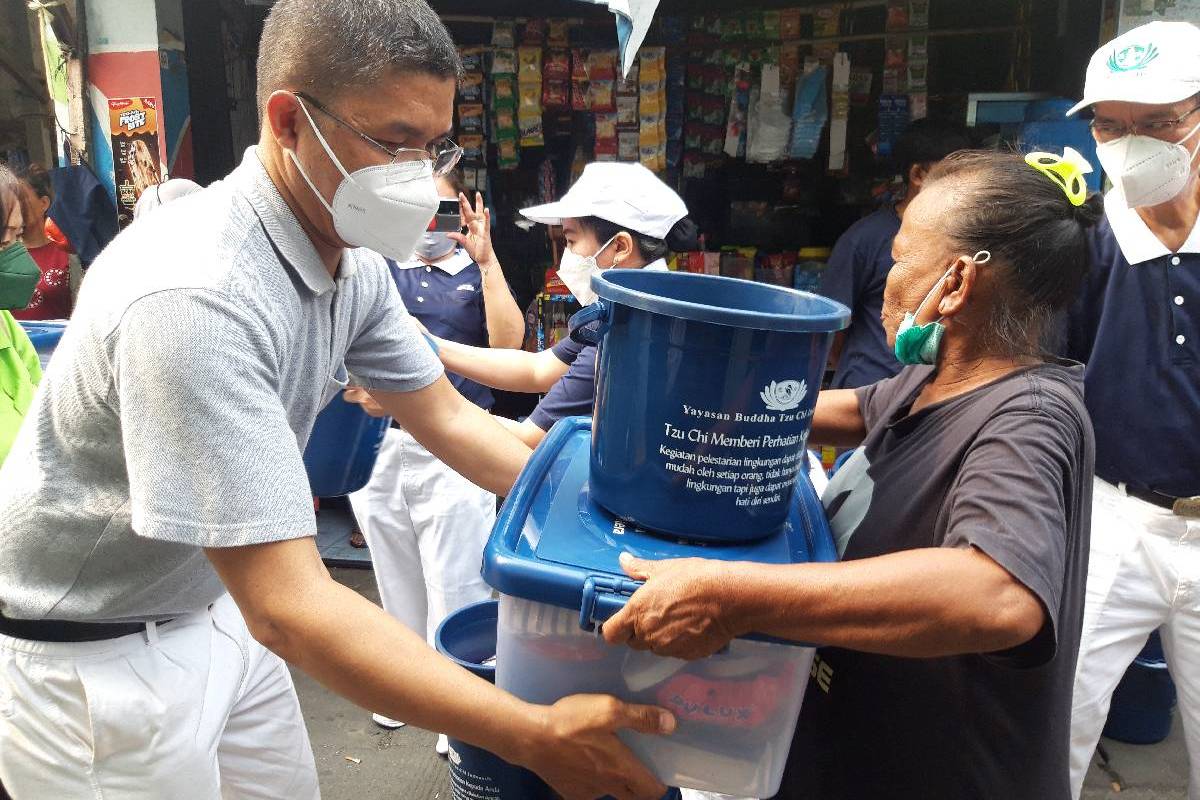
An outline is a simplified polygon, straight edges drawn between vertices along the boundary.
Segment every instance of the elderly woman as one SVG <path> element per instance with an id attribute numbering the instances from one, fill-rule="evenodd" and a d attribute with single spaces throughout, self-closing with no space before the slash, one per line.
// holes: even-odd
<path id="1" fill-rule="evenodd" d="M 824 503 L 844 558 L 841 563 L 780 566 L 698 560 L 650 562 L 624 557 L 623 567 L 646 584 L 603 628 L 606 640 L 685 659 L 706 656 L 750 631 L 824 645 L 817 654 L 780 798 L 1068 798 L 1068 725 L 1087 567 L 1093 435 L 1081 397 L 1082 367 L 1043 356 L 1038 342 L 1053 314 L 1071 300 L 1087 268 L 1085 231 L 1098 217 L 1097 204 L 1086 199 L 1079 165 L 1054 158 L 963 151 L 932 170 L 924 190 L 912 201 L 894 242 L 882 316 L 889 341 L 905 368 L 896 377 L 859 389 L 821 393 L 814 422 L 814 439 L 861 447 L 825 490 Z"/>

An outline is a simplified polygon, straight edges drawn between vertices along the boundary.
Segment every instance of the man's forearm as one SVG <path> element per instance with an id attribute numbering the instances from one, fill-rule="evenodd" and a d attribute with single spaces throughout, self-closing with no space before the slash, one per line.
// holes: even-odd
<path id="1" fill-rule="evenodd" d="M 527 763 L 527 754 L 521 750 L 533 737 L 533 730 L 544 723 L 543 708 L 525 703 L 435 654 L 423 639 L 376 606 L 328 577 L 298 595 L 284 618 L 275 620 L 274 633 L 265 643 L 285 659 L 337 693 L 370 710 L 480 746 L 516 763 Z M 354 635 L 346 636 L 351 626 Z"/>
<path id="2" fill-rule="evenodd" d="M 1040 628 L 1045 613 L 1034 595 L 986 555 L 973 548 L 929 548 L 834 564 L 809 564 L 785 566 L 737 565 L 722 589 L 728 594 L 729 625 L 740 634 L 758 632 L 796 641 L 803 641 L 903 657 L 933 657 L 973 652 L 990 652 L 1011 648 L 1031 639 Z"/>
<path id="3" fill-rule="evenodd" d="M 477 485 L 503 497 L 508 494 L 532 452 L 530 448 L 503 427 L 487 412 L 462 397 L 443 377 L 435 384 L 419 392 L 405 394 L 373 393 L 378 403 L 423 446 L 444 463 Z"/>

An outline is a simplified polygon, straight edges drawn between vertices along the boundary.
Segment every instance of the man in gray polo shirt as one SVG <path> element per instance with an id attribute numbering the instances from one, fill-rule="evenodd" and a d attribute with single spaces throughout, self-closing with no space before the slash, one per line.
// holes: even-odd
<path id="1" fill-rule="evenodd" d="M 312 754 L 285 660 L 364 707 L 479 745 L 538 772 L 568 797 L 654 798 L 665 790 L 615 738 L 620 726 L 660 734 L 674 727 L 666 712 L 599 697 L 571 697 L 549 708 L 526 704 L 442 660 L 415 634 L 326 574 L 314 544 L 316 529 L 301 453 L 318 411 L 350 376 L 435 455 L 490 491 L 507 493 L 529 453 L 526 447 L 450 386 L 437 359 L 408 319 L 379 254 L 410 248 L 436 208 L 431 174 L 452 167 L 458 152 L 446 138 L 460 65 L 449 35 L 423 0 L 278 0 L 265 24 L 259 59 L 260 142 L 228 178 L 130 226 L 95 261 L 70 325 L 0 476 L 0 781 L 17 800 L 44 798 L 311 798 L 319 796 Z"/>

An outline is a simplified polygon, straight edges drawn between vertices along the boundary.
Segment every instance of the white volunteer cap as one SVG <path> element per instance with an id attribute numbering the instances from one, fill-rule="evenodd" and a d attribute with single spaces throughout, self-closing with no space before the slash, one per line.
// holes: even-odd
<path id="1" fill-rule="evenodd" d="M 639 163 L 595 162 L 586 165 L 580 177 L 559 201 L 523 209 L 520 213 L 531 221 L 558 226 L 564 219 L 594 216 L 635 232 L 658 239 L 665 239 L 670 231 L 688 212 L 683 200 L 651 171 Z"/>
<path id="2" fill-rule="evenodd" d="M 1067 112 L 1069 116 L 1097 102 L 1115 101 L 1148 104 L 1167 104 L 1182 101 L 1200 92 L 1200 27 L 1186 22 L 1156 21 L 1137 27 L 1101 47 L 1092 57 L 1087 68 L 1083 100 Z"/>

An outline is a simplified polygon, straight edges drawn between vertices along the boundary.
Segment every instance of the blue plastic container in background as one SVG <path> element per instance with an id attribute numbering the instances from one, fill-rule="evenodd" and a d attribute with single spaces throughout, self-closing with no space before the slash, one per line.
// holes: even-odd
<path id="1" fill-rule="evenodd" d="M 1112 696 L 1109 714 L 1103 732 L 1104 737 L 1131 744 L 1154 744 L 1166 739 L 1171 729 L 1172 715 L 1176 702 L 1176 691 L 1165 660 L 1158 631 L 1154 631 L 1142 651 L 1127 670 Z"/>
<path id="2" fill-rule="evenodd" d="M 780 528 L 788 514 L 793 484 L 804 466 L 804 455 L 813 412 L 833 334 L 849 325 L 850 310 L 833 300 L 787 288 L 716 276 L 613 268 L 591 278 L 600 301 L 575 315 L 572 337 L 598 344 L 590 497 L 617 516 L 651 530 L 690 539 L 717 541 L 744 541 L 768 536 Z"/>
<path id="3" fill-rule="evenodd" d="M 38 353 L 41 366 L 44 371 L 48 365 L 50 358 L 58 344 L 66 328 L 67 322 L 49 321 L 23 321 L 19 323 L 25 331 Z"/>
<path id="4" fill-rule="evenodd" d="M 377 418 L 369 416 L 359 404 L 346 402 L 340 391 L 319 414 L 314 424 L 303 458 L 313 495 L 317 497 L 338 497 L 361 489 L 369 481 L 382 441 L 391 422 L 390 418 Z"/>

